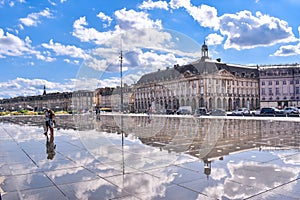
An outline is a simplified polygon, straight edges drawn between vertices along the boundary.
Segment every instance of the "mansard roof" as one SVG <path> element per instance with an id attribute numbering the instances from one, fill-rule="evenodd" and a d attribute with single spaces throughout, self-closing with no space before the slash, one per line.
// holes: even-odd
<path id="1" fill-rule="evenodd" d="M 203 61 L 199 60 L 190 64 L 180 66 L 175 64 L 173 68 L 168 68 L 164 70 L 159 70 L 155 72 L 149 73 L 142 76 L 137 83 L 138 84 L 152 83 L 153 82 L 171 80 L 180 78 L 187 74 L 194 75 L 201 75 L 205 73 L 212 74 L 222 70 L 226 70 L 234 76 L 242 77 L 257 78 L 258 76 L 258 71 L 256 67 L 250 67 L 238 65 L 228 64 L 210 60 Z"/>

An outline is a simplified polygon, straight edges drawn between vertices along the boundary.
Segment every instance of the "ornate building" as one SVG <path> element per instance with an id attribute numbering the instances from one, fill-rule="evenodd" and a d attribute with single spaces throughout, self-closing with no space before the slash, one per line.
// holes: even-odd
<path id="1" fill-rule="evenodd" d="M 260 93 L 261 91 L 260 97 L 261 107 L 272 106 L 276 107 L 295 106 L 299 106 L 300 96 L 300 66 L 297 64 L 293 65 L 287 66 L 265 66 L 259 69 L 260 81 Z"/>
<path id="2" fill-rule="evenodd" d="M 190 64 L 180 66 L 175 64 L 173 68 L 168 68 L 151 73 L 142 76 L 135 86 L 135 110 L 138 112 L 143 112 L 151 106 L 157 113 L 166 109 L 171 109 L 176 110 L 180 106 L 191 106 L 193 111 L 201 106 L 210 109 L 215 109 L 232 110 L 238 107 L 247 107 L 253 109 L 259 107 L 259 84 L 258 69 L 255 67 L 250 67 L 223 63 L 219 61 L 212 61 L 208 56 L 208 46 L 204 43 L 202 47 L 202 58 Z"/>

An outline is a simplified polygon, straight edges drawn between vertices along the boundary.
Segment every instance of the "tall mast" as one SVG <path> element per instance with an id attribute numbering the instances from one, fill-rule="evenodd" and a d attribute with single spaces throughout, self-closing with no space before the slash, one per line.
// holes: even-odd
<path id="1" fill-rule="evenodd" d="M 121 44 L 120 59 L 120 74 L 121 84 L 120 82 L 121 86 L 120 89 L 121 89 L 120 93 L 121 103 L 121 113 L 123 113 L 123 79 L 122 81 L 123 77 L 122 68 L 123 63 L 123 59 L 122 46 L 122 38 L 121 40 Z"/>

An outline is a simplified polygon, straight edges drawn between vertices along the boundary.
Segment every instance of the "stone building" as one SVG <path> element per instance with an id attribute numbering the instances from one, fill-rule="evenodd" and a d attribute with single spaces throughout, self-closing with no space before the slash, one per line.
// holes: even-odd
<path id="1" fill-rule="evenodd" d="M 134 95 L 132 90 L 132 86 L 128 86 L 127 84 L 124 84 L 123 88 L 122 86 L 123 100 L 123 111 L 128 113 L 134 111 Z M 114 89 L 111 97 L 111 101 L 112 105 L 111 107 L 113 111 L 117 111 L 118 112 L 122 110 L 121 105 L 121 87 L 119 86 Z"/>
<path id="2" fill-rule="evenodd" d="M 289 65 L 281 66 L 283 65 L 271 66 L 265 66 L 261 67 L 259 71 L 260 81 L 260 97 L 261 107 L 265 107 L 272 106 L 277 107 L 296 106 L 300 106 L 300 67 L 299 63 L 294 65 Z"/>
<path id="3" fill-rule="evenodd" d="M 255 67 L 251 67 L 222 63 L 219 58 L 216 62 L 208 57 L 208 49 L 205 42 L 202 47 L 202 57 L 193 63 L 181 66 L 175 65 L 171 68 L 167 67 L 166 69 L 146 74 L 142 76 L 134 87 L 135 101 L 135 110 L 138 112 L 143 112 L 151 106 L 154 111 L 160 112 L 166 109 L 171 109 L 176 110 L 180 106 L 191 106 L 193 111 L 201 106 L 210 109 L 215 109 L 232 110 L 238 107 L 247 107 L 253 109 L 259 107 L 259 84 L 258 69 Z"/>
<path id="4" fill-rule="evenodd" d="M 95 100 L 96 108 L 111 108 L 112 106 L 112 96 L 114 89 L 115 88 L 110 87 L 106 87 L 104 88 L 97 88 L 95 91 Z"/>
<path id="5" fill-rule="evenodd" d="M 5 99 L 0 100 L 0 106 L 2 110 L 17 111 L 22 109 L 38 111 L 42 111 L 45 108 L 50 108 L 57 111 L 59 110 L 63 110 L 67 111 L 71 110 L 72 104 L 72 93 L 70 92 L 56 93 L 52 93 L 46 94 L 44 89 L 44 91 L 43 95 L 31 96 L 27 96 L 23 97 L 23 96 L 13 98 Z"/>
<path id="6" fill-rule="evenodd" d="M 94 93 L 95 93 L 94 91 L 86 90 L 79 90 L 72 93 L 72 110 L 82 112 L 93 111 L 95 106 L 95 102 Z"/>

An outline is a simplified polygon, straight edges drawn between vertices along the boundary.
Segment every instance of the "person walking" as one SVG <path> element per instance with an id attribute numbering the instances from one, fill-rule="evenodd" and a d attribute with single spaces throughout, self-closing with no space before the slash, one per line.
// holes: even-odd
<path id="1" fill-rule="evenodd" d="M 50 110 L 52 109 L 47 108 L 47 110 L 46 108 L 44 112 L 45 126 L 46 126 L 45 129 L 44 135 L 47 136 L 48 136 L 48 129 L 50 129 L 50 137 L 54 138 L 54 132 L 55 116 L 54 111 Z"/>

